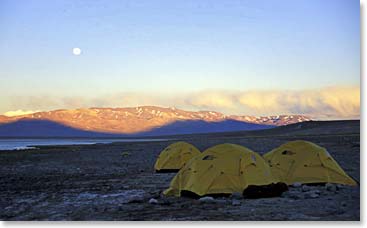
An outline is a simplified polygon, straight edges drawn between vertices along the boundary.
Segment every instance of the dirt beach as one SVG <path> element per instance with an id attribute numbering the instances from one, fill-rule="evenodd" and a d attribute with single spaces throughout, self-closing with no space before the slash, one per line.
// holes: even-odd
<path id="1" fill-rule="evenodd" d="M 154 162 L 161 150 L 174 141 L 185 140 L 195 145 L 201 150 L 220 143 L 234 143 L 242 145 L 262 154 L 290 140 L 302 139 L 311 141 L 327 148 L 329 152 L 345 171 L 359 182 L 360 178 L 360 146 L 359 121 L 340 121 L 336 122 L 307 123 L 263 131 L 223 133 L 172 137 L 172 141 L 119 143 L 73 146 L 43 146 L 36 150 L 12 151 L 0 151 L 0 220 L 360 220 L 360 187 L 338 186 L 302 186 L 292 187 L 280 197 L 255 199 L 249 199 L 225 197 L 212 199 L 205 202 L 189 198 L 162 197 L 161 192 L 167 188 L 174 174 L 168 173 L 153 173 Z"/>

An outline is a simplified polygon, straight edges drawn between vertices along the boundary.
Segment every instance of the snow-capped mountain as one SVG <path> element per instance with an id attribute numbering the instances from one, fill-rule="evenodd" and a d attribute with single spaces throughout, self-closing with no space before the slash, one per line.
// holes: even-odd
<path id="1" fill-rule="evenodd" d="M 152 106 L 142 106 L 140 107 L 114 108 L 94 108 L 66 110 L 58 110 L 43 112 L 11 117 L 0 116 L 0 124 L 14 122 L 22 119 L 35 120 L 44 120 L 51 121 L 78 129 L 90 131 L 127 134 L 131 134 L 148 131 L 152 129 L 159 128 L 176 122 L 193 121 L 220 122 L 232 120 L 234 121 L 262 125 L 270 125 L 279 126 L 311 120 L 308 117 L 300 115 L 285 115 L 261 117 L 249 116 L 225 115 L 221 113 L 212 111 L 189 111 L 173 108 L 167 108 Z"/>

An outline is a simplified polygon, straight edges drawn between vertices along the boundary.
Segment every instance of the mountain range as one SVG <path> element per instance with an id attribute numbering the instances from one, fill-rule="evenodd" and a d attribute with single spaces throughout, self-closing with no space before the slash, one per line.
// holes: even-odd
<path id="1" fill-rule="evenodd" d="M 31 136 L 57 136 L 61 128 L 64 127 L 66 131 L 59 134 L 63 136 L 67 135 L 74 136 L 73 132 L 82 132 L 86 133 L 91 132 L 105 134 L 134 135 L 152 135 L 181 134 L 215 132 L 241 130 L 251 130 L 262 129 L 302 122 L 311 120 L 310 118 L 300 115 L 285 115 L 261 117 L 232 115 L 225 115 L 221 113 L 212 111 L 187 111 L 175 108 L 167 108 L 152 106 L 143 106 L 139 107 L 117 108 L 93 108 L 66 110 L 59 110 L 49 111 L 11 117 L 0 115 L 0 136 L 18 136 L 23 131 L 22 136 L 28 135 L 23 129 L 38 129 L 38 132 L 33 130 Z M 48 135 L 48 131 L 54 133 Z"/>

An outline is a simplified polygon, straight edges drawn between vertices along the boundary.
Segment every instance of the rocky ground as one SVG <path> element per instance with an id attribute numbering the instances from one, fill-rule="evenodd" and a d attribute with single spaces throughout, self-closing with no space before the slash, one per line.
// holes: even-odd
<path id="1" fill-rule="evenodd" d="M 37 150 L 19 151 L 0 151 L 0 220 L 7 220 L 360 220 L 360 188 L 340 185 L 314 186 L 298 185 L 292 186 L 281 197 L 252 199 L 246 199 L 236 194 L 230 197 L 213 198 L 209 197 L 199 199 L 167 197 L 162 196 L 161 192 L 168 187 L 174 175 L 169 173 L 158 174 L 153 171 L 154 162 L 160 151 L 173 141 L 160 142 L 119 143 L 76 146 L 57 146 L 41 147 Z M 287 132 L 277 131 L 265 131 L 250 133 L 216 134 L 177 137 L 172 141 L 183 139 L 192 143 L 202 150 L 219 143 L 235 143 L 246 146 L 262 154 L 287 141 L 298 139 L 309 140 L 327 148 L 331 154 L 348 174 L 359 181 L 360 177 L 360 149 L 359 124 L 346 122 L 338 125 L 337 131 L 326 133 L 322 130 L 324 124 L 301 133 L 287 129 Z"/>

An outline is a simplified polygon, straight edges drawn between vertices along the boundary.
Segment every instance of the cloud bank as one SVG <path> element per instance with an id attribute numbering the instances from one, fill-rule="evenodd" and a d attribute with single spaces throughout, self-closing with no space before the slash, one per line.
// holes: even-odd
<path id="1" fill-rule="evenodd" d="M 246 91 L 234 93 L 218 92 L 208 97 L 208 93 L 198 94 L 192 98 L 191 103 L 194 107 L 213 109 L 215 110 L 222 109 L 229 113 L 232 110 L 236 112 L 249 113 L 253 115 L 268 115 L 291 114 L 300 114 L 307 115 L 316 119 L 354 119 L 360 117 L 360 88 L 356 87 L 329 87 L 320 89 L 293 91 L 295 90 L 282 91 L 278 90 L 268 91 Z M 216 103 L 211 99 L 214 97 L 219 97 Z"/>
<path id="2" fill-rule="evenodd" d="M 301 114 L 309 116 L 315 119 L 356 119 L 360 118 L 360 88 L 357 86 L 327 87 L 318 89 L 302 90 L 259 90 L 237 91 L 210 90 L 192 93 L 180 94 L 167 94 L 159 93 L 153 94 L 149 93 L 121 93 L 113 94 L 91 98 L 85 97 L 55 97 L 49 96 L 13 97 L 10 102 L 15 109 L 36 110 L 44 110 L 97 107 L 129 107 L 147 105 L 166 106 L 171 106 L 188 110 L 210 110 L 222 112 L 226 114 L 263 116 L 269 115 L 292 114 Z M 6 112 L 6 115 L 16 115 L 28 112 L 30 113 L 35 111 L 25 111 L 20 110 L 16 111 Z"/>

